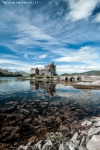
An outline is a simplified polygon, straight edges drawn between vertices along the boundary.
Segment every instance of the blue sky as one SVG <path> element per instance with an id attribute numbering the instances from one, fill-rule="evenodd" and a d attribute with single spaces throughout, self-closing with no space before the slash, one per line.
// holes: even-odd
<path id="1" fill-rule="evenodd" d="M 31 67 L 37 67 L 42 68 L 47 63 L 55 62 L 57 69 L 57 73 L 60 74 L 66 72 L 70 73 L 75 72 L 84 72 L 90 70 L 100 70 L 100 0 L 56 0 L 58 1 L 52 0 L 40 0 L 36 1 L 32 0 L 33 4 L 26 4 L 30 0 L 24 0 L 25 3 L 23 5 L 21 0 L 0 0 L 0 68 L 7 69 L 11 71 L 20 71 L 20 70 L 24 71 L 29 72 Z"/>

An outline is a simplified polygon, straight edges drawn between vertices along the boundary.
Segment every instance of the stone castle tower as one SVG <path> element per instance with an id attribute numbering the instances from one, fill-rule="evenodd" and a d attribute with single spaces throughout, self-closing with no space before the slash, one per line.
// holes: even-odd
<path id="1" fill-rule="evenodd" d="M 39 75 L 52 76 L 54 76 L 56 73 L 56 65 L 55 67 L 54 63 L 50 63 L 52 64 L 48 64 L 44 66 L 44 69 L 32 68 L 31 67 L 30 74 Z"/>

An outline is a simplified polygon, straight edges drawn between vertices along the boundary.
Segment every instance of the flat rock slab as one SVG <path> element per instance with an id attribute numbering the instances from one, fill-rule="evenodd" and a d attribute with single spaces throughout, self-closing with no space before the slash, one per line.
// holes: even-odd
<path id="1" fill-rule="evenodd" d="M 93 119 L 91 119 L 92 122 L 96 122 L 100 121 L 100 117 L 96 117 Z"/>
<path id="2" fill-rule="evenodd" d="M 75 141 L 76 140 L 78 136 L 78 132 L 76 132 L 73 136 L 70 141 Z"/>
<path id="3" fill-rule="evenodd" d="M 88 150 L 100 150 L 100 135 L 93 135 L 89 142 L 88 142 L 86 146 Z"/>
<path id="4" fill-rule="evenodd" d="M 88 132 L 88 136 L 91 136 L 99 133 L 100 131 L 100 127 L 96 128 L 92 127 L 94 128 L 90 128 L 90 130 Z"/>
<path id="5" fill-rule="evenodd" d="M 84 147 L 79 147 L 78 150 L 88 150 Z"/>
<path id="6" fill-rule="evenodd" d="M 98 121 L 99 122 L 92 124 L 96 127 L 100 127 L 100 121 Z"/>

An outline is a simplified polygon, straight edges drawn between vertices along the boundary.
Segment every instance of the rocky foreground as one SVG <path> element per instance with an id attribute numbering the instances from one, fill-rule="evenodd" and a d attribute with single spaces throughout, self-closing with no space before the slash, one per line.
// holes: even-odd
<path id="1" fill-rule="evenodd" d="M 52 150 L 57 150 L 62 141 L 64 141 L 65 143 L 69 141 L 73 135 L 75 133 L 79 130 L 81 131 L 86 129 L 85 126 L 81 126 L 81 123 L 84 118 L 88 118 L 92 116 L 98 116 L 100 113 L 100 103 L 99 99 L 96 99 L 96 94 L 94 98 L 92 94 L 93 98 L 89 97 L 89 99 L 87 95 L 82 97 L 80 95 L 80 100 L 76 99 L 78 98 L 72 100 L 68 99 L 64 101 L 60 100 L 55 97 L 55 101 L 51 99 L 50 101 L 48 97 L 38 100 L 27 100 L 13 101 L 8 102 L 2 101 L 5 102 L 1 105 L 0 110 L 0 146 L 1 150 L 16 150 L 20 145 L 24 145 L 27 143 L 31 142 L 31 145 L 33 142 L 33 145 L 42 140 L 45 142 L 45 140 L 51 140 L 49 135 L 52 131 L 53 133 L 57 132 L 62 134 L 62 140 L 61 139 L 61 135 L 58 142 L 58 147 L 56 141 L 55 143 L 51 141 L 52 142 L 54 147 L 53 148 L 51 147 Z"/>
<path id="2" fill-rule="evenodd" d="M 35 144 L 33 139 L 33 141 L 31 141 L 25 145 L 23 145 L 19 146 L 17 150 L 100 150 L 100 117 L 96 117 L 91 119 L 86 120 L 86 118 L 84 121 L 77 124 L 76 125 L 76 129 L 77 129 L 77 125 L 79 129 L 75 132 L 71 138 L 65 136 L 65 134 L 60 132 L 53 133 L 53 132 L 48 135 L 48 139 L 46 140 L 41 140 Z"/>

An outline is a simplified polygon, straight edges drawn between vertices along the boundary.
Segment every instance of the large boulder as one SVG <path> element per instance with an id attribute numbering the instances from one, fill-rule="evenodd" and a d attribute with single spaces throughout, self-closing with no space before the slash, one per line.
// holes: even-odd
<path id="1" fill-rule="evenodd" d="M 86 146 L 88 150 L 100 150 L 100 135 L 93 135 L 89 142 L 88 142 Z"/>
<path id="2" fill-rule="evenodd" d="M 98 134 L 100 131 L 100 127 L 97 128 L 93 127 L 91 128 L 90 128 L 88 132 L 88 136 L 93 136 L 91 135 Z"/>

